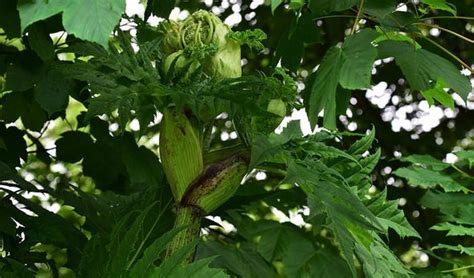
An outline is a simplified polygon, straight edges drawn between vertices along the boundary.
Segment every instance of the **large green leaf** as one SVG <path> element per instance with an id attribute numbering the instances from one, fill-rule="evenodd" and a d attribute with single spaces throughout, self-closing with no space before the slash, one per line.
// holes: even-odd
<path id="1" fill-rule="evenodd" d="M 54 49 L 53 41 L 50 37 L 44 24 L 38 23 L 34 24 L 28 28 L 28 40 L 32 48 L 41 59 L 46 62 L 51 60 L 56 57 Z"/>
<path id="2" fill-rule="evenodd" d="M 358 89 L 369 88 L 371 83 L 372 70 L 375 59 L 377 56 L 377 49 L 372 45 L 372 41 L 379 35 L 374 29 L 364 28 L 359 32 L 347 38 L 343 45 L 342 50 L 345 57 L 341 70 L 339 80 L 341 86 L 347 89 Z"/>
<path id="3" fill-rule="evenodd" d="M 459 69 L 446 59 L 424 49 L 417 49 L 408 43 L 399 41 L 384 41 L 378 46 L 380 57 L 394 57 L 397 64 L 401 69 L 412 89 L 420 91 L 425 91 L 434 87 L 436 82 L 441 79 L 447 84 L 465 100 L 471 91 L 471 85 L 469 79 L 461 74 Z"/>
<path id="4" fill-rule="evenodd" d="M 17 8 L 19 12 L 21 23 L 21 31 L 23 32 L 30 25 L 35 22 L 46 19 L 54 15 L 61 13 L 65 8 L 68 2 L 63 1 L 59 0 L 51 0 L 47 1 L 43 0 L 37 0 L 33 1 L 29 0 L 18 0 Z"/>
<path id="5" fill-rule="evenodd" d="M 464 187 L 450 176 L 433 170 L 427 169 L 420 167 L 411 167 L 407 168 L 400 168 L 395 171 L 394 174 L 400 177 L 407 179 L 409 184 L 415 186 L 419 186 L 423 188 L 433 188 L 438 185 L 442 187 L 446 192 L 453 192 L 460 191 L 464 189 Z"/>
<path id="6" fill-rule="evenodd" d="M 143 253 L 143 255 L 133 266 L 130 271 L 131 277 L 148 277 L 154 272 L 156 267 L 155 263 L 159 258 L 160 254 L 164 251 L 173 238 L 185 227 L 175 228 L 169 231 L 156 240 L 147 247 Z"/>
<path id="7" fill-rule="evenodd" d="M 115 26 L 117 25 L 121 16 L 125 9 L 125 0 L 106 0 L 102 1 L 86 0 L 85 1 L 79 0 L 64 1 L 60 0 L 37 0 L 33 1 L 27 0 L 19 0 L 18 7 L 20 15 L 22 32 L 33 23 L 50 17 L 57 14 L 62 13 L 63 20 L 63 24 L 67 32 L 75 35 L 83 39 L 96 42 L 106 47 L 108 46 L 108 39 Z"/>
<path id="8" fill-rule="evenodd" d="M 372 73 L 372 69 L 377 53 L 376 48 L 372 45 L 372 41 L 378 36 L 375 30 L 367 28 L 347 38 L 341 49 L 335 46 L 329 49 L 324 56 L 314 77 L 314 83 L 311 84 L 305 99 L 305 104 L 308 109 L 308 117 L 312 126 L 316 125 L 319 112 L 324 111 L 324 119 L 323 123 L 324 127 L 331 129 L 336 129 L 337 100 L 341 92 L 338 87 L 338 84 L 347 89 L 361 89 L 370 87 Z"/>
<path id="9" fill-rule="evenodd" d="M 293 139 L 300 138 L 302 134 L 300 126 L 299 121 L 291 121 L 286 127 L 281 134 L 273 134 L 266 135 L 259 133 L 254 138 L 252 145 L 251 157 L 249 165 L 249 169 L 253 169 L 258 165 L 264 162 L 270 162 L 275 159 L 275 157 L 279 155 L 281 156 L 284 151 L 283 146 L 289 142 Z"/>
<path id="10" fill-rule="evenodd" d="M 407 220 L 404 214 L 403 210 L 398 209 L 398 202 L 395 200 L 390 201 L 386 200 L 387 194 L 387 190 L 385 190 L 378 194 L 366 202 L 366 206 L 377 216 L 377 218 L 386 231 L 386 234 L 388 234 L 388 228 L 392 228 L 400 237 L 405 237 L 410 236 L 414 237 L 421 238 L 417 231 L 413 228 Z"/>
<path id="11" fill-rule="evenodd" d="M 80 161 L 88 151 L 92 145 L 93 141 L 90 135 L 86 133 L 78 131 L 69 131 L 62 133 L 60 138 L 55 142 L 56 148 L 56 153 L 57 159 L 63 161 L 73 163 Z"/>
<path id="12" fill-rule="evenodd" d="M 375 127 L 373 127 L 369 134 L 356 141 L 355 143 L 351 145 L 347 152 L 352 155 L 358 155 L 363 153 L 368 150 L 372 145 L 373 142 L 375 138 Z"/>
<path id="13" fill-rule="evenodd" d="M 457 225 L 448 222 L 444 222 L 435 225 L 429 229 L 440 231 L 447 231 L 447 236 L 469 236 L 474 237 L 474 229 L 471 227 L 469 227 L 461 225 Z"/>
<path id="14" fill-rule="evenodd" d="M 167 212 L 166 204 L 162 204 L 155 202 L 149 206 L 143 211 L 137 215 L 134 213 L 129 214 L 129 219 L 134 219 L 131 225 L 126 221 L 122 221 L 112 233 L 110 251 L 113 255 L 109 257 L 108 265 L 106 266 L 108 277 L 126 277 L 126 273 L 131 270 L 133 265 L 143 253 L 147 245 L 151 242 L 150 240 L 154 232 L 159 228 L 159 224 L 164 213 Z"/>
<path id="15" fill-rule="evenodd" d="M 7 122 L 15 122 L 20 116 L 24 126 L 28 129 L 36 131 L 40 131 L 45 123 L 49 119 L 47 114 L 34 99 L 32 91 L 27 91 L 25 92 L 14 92 L 6 94 L 2 96 L 3 105 L 1 112 L 1 118 Z"/>
<path id="16" fill-rule="evenodd" d="M 341 68 L 344 62 L 343 50 L 337 47 L 332 47 L 327 52 L 323 58 L 316 73 L 316 77 L 314 83 L 311 88 L 310 91 L 309 99 L 305 99 L 306 105 L 308 108 L 308 117 L 313 128 L 317 123 L 318 115 L 324 108 L 324 126 L 331 129 L 336 129 L 336 94 Z"/>
<path id="17" fill-rule="evenodd" d="M 435 171 L 440 171 L 445 169 L 449 167 L 450 165 L 437 159 L 430 155 L 425 154 L 425 155 L 424 155 L 415 154 L 400 158 L 401 161 L 410 162 L 416 165 L 418 165 L 431 169 Z"/>
<path id="18" fill-rule="evenodd" d="M 326 214 L 329 222 L 327 227 L 334 232 L 339 243 L 342 252 L 348 265 L 351 269 L 352 273 L 355 274 L 355 266 L 352 259 L 356 241 L 361 241 L 365 244 L 370 244 L 373 240 L 369 231 L 380 231 L 382 228 L 380 223 L 375 217 L 362 203 L 359 199 L 348 190 L 326 182 L 320 182 L 315 185 L 315 190 L 309 194 L 308 201 L 308 205 L 311 211 L 310 216 L 317 220 L 320 214 Z"/>
<path id="19" fill-rule="evenodd" d="M 379 239 L 370 244 L 369 248 L 359 243 L 356 244 L 356 252 L 357 256 L 362 263 L 365 276 L 371 278 L 383 278 L 388 277 L 392 278 L 405 277 L 411 277 L 412 272 L 400 261 L 398 257 L 394 255 L 380 239 Z"/>
<path id="20" fill-rule="evenodd" d="M 472 209 L 474 209 L 474 194 L 468 194 L 451 192 L 449 193 L 427 191 L 420 201 L 420 204 L 428 208 L 441 210 L 439 211 L 445 215 L 446 219 L 450 221 L 454 221 L 461 224 L 465 224 L 474 225 L 474 216 L 472 213 Z"/>
<path id="21" fill-rule="evenodd" d="M 302 268 L 298 274 L 297 272 L 297 277 L 305 277 L 306 273 L 311 277 L 351 277 L 351 272 L 349 268 L 341 256 L 338 250 L 329 246 L 325 246 L 324 248 L 321 248 L 312 254 L 312 256 L 306 264 L 305 267 L 307 268 Z M 297 255 L 292 258 L 295 260 L 299 260 L 299 256 Z"/>
<path id="22" fill-rule="evenodd" d="M 292 225 L 283 224 L 273 221 L 255 221 L 247 220 L 245 221 L 237 222 L 236 226 L 239 231 L 248 241 L 251 241 L 255 238 L 259 237 L 260 239 L 257 244 L 257 250 L 266 260 L 270 262 L 284 258 L 298 255 L 294 254 L 288 254 L 289 249 L 297 250 L 300 249 L 298 253 L 300 253 L 299 257 L 301 260 L 301 252 L 305 253 L 305 247 L 308 247 L 311 252 L 312 248 L 312 243 L 307 239 L 306 239 L 298 228 Z M 292 248 L 291 245 L 299 245 L 301 244 L 304 248 Z"/>
<path id="23" fill-rule="evenodd" d="M 453 5 L 448 3 L 444 0 L 420 0 L 420 2 L 426 4 L 430 6 L 430 8 L 437 10 L 447 11 L 448 12 L 455 16 L 457 12 L 456 11 L 456 7 Z"/>
<path id="24" fill-rule="evenodd" d="M 38 82 L 36 87 L 34 89 L 34 96 L 36 101 L 38 102 L 42 109 L 46 111 L 50 115 L 56 112 L 64 111 L 68 105 L 69 97 L 73 90 L 75 85 L 74 81 L 64 76 L 56 69 L 50 68 L 42 79 Z"/>

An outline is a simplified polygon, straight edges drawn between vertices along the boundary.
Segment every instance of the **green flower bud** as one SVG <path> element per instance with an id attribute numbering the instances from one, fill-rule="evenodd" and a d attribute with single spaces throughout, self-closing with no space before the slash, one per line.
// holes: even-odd
<path id="1" fill-rule="evenodd" d="M 241 76 L 241 66 L 240 62 L 241 58 L 240 43 L 228 36 L 233 31 L 226 25 L 215 15 L 209 12 L 203 10 L 199 10 L 180 23 L 170 21 L 165 23 L 160 29 L 164 34 L 163 49 L 164 53 L 170 54 L 178 50 L 195 49 L 202 49 L 201 45 L 210 48 L 216 47 L 217 50 L 200 59 L 204 72 L 208 75 L 217 78 L 236 78 Z"/>
<path id="2" fill-rule="evenodd" d="M 227 35 L 231 33 L 231 29 L 226 25 L 215 15 L 209 12 L 203 10 L 199 10 L 186 19 L 181 25 L 182 31 L 181 43 L 185 47 L 195 44 L 213 44 L 217 46 L 217 53 L 209 58 L 203 61 L 203 68 L 204 72 L 217 78 L 235 78 L 241 76 L 241 59 L 240 44 L 234 40 L 230 39 Z"/>
<path id="3" fill-rule="evenodd" d="M 158 31 L 163 34 L 162 51 L 166 54 L 170 54 L 182 49 L 180 42 L 180 34 L 179 36 L 180 28 L 180 23 L 179 23 L 175 21 L 168 20 L 163 22 L 159 25 L 159 27 Z"/>

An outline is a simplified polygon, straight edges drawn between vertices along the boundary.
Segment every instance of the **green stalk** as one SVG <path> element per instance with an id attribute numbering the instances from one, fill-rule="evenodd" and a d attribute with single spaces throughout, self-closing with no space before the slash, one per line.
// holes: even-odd
<path id="1" fill-rule="evenodd" d="M 174 227 L 186 227 L 176 235 L 171 242 L 166 252 L 166 258 L 170 257 L 178 250 L 190 243 L 198 239 L 200 231 L 200 226 L 202 218 L 202 214 L 200 209 L 190 206 L 178 206 L 176 210 L 176 217 Z M 195 250 L 193 250 L 187 257 L 184 263 L 190 263 L 193 259 Z"/>

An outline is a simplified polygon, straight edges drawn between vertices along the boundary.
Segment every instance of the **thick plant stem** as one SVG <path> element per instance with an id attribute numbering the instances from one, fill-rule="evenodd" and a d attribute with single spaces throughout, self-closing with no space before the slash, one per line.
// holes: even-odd
<path id="1" fill-rule="evenodd" d="M 185 227 L 184 230 L 180 231 L 174 238 L 171 242 L 166 252 L 166 256 L 167 258 L 171 256 L 178 250 L 197 239 L 198 239 L 200 231 L 200 226 L 202 218 L 202 214 L 200 209 L 190 206 L 178 206 L 176 209 L 176 217 L 174 227 Z M 185 263 L 192 262 L 194 255 L 194 249 L 187 257 Z"/>

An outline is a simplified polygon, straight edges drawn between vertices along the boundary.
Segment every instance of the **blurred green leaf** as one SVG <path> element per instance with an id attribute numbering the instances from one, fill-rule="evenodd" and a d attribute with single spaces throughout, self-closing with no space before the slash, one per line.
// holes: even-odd
<path id="1" fill-rule="evenodd" d="M 438 10 L 446 11 L 450 13 L 455 16 L 457 13 L 456 9 L 454 5 L 450 4 L 444 0 L 420 0 L 420 2 L 425 4 L 429 5 L 431 9 Z"/>
<path id="2" fill-rule="evenodd" d="M 419 167 L 411 167 L 409 168 L 400 168 L 395 171 L 394 174 L 400 177 L 407 179 L 409 184 L 415 186 L 419 186 L 425 189 L 432 188 L 439 185 L 447 192 L 455 192 L 460 191 L 464 189 L 463 185 L 462 185 L 448 175 L 432 170 Z"/>

